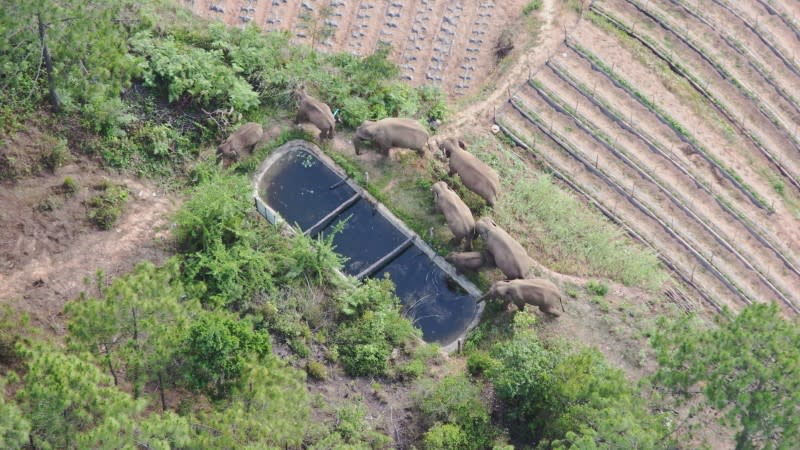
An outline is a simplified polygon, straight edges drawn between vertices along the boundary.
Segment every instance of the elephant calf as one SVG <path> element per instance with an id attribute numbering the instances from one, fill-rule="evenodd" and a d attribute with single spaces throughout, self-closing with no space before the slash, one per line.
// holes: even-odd
<path id="1" fill-rule="evenodd" d="M 491 256 L 488 252 L 450 252 L 445 258 L 446 261 L 454 266 L 459 272 L 473 272 L 485 267 L 490 267 L 494 266 L 494 262 Z"/>
<path id="2" fill-rule="evenodd" d="M 466 150 L 466 146 L 463 141 L 449 138 L 439 143 L 443 151 L 449 162 L 449 174 L 452 175 L 457 173 L 466 187 L 481 197 L 492 207 L 495 203 L 498 193 L 500 184 L 499 177 L 493 169 Z"/>
<path id="3" fill-rule="evenodd" d="M 255 145 L 261 138 L 263 134 L 263 129 L 261 125 L 257 123 L 250 122 L 241 126 L 220 145 L 217 150 L 217 156 L 225 161 L 238 161 L 242 152 L 247 149 L 251 151 Z"/>
<path id="4" fill-rule="evenodd" d="M 300 90 L 295 93 L 298 98 L 298 110 L 295 119 L 295 124 L 303 122 L 309 122 L 316 126 L 320 131 L 320 139 L 333 139 L 335 130 L 335 118 L 328 105 L 322 102 Z"/>
<path id="5" fill-rule="evenodd" d="M 460 198 L 457 193 L 450 188 L 445 182 L 439 181 L 434 184 L 432 188 L 436 210 L 443 213 L 449 228 L 455 237 L 455 244 L 460 245 L 461 241 L 466 238 L 466 248 L 471 249 L 472 241 L 475 231 L 475 222 L 471 212 L 467 206 Z"/>
<path id="6" fill-rule="evenodd" d="M 488 292 L 478 299 L 478 303 L 487 299 L 500 298 L 506 303 L 513 302 L 519 310 L 523 310 L 526 304 L 534 305 L 539 307 L 540 311 L 553 316 L 559 316 L 561 312 L 558 307 L 560 302 L 561 308 L 563 312 L 563 305 L 561 293 L 557 286 L 549 280 L 540 278 L 534 279 L 523 279 L 507 281 L 497 281 L 490 288 Z"/>
<path id="7" fill-rule="evenodd" d="M 426 145 L 430 136 L 423 126 L 413 119 L 393 118 L 387 118 L 377 121 L 365 121 L 357 128 L 353 142 L 356 154 L 360 154 L 363 141 L 372 141 L 384 154 L 388 154 L 389 149 L 393 147 L 407 148 L 417 151 L 420 155 L 424 155 Z"/>
<path id="8" fill-rule="evenodd" d="M 485 240 L 488 252 L 490 253 L 496 265 L 504 274 L 509 279 L 519 279 L 524 278 L 531 268 L 531 260 L 523 247 L 504 230 L 497 225 L 491 218 L 483 217 L 476 222 L 475 231 Z"/>

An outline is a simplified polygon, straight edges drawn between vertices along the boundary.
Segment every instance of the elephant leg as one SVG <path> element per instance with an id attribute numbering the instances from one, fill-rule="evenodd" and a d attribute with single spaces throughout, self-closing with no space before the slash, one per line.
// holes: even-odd
<path id="1" fill-rule="evenodd" d="M 374 141 L 385 155 L 387 156 L 389 155 L 389 151 L 392 147 L 392 145 L 391 141 L 387 138 L 383 136 L 380 136 Z"/>
<path id="2" fill-rule="evenodd" d="M 466 251 L 471 251 L 472 249 L 472 244 L 473 238 L 470 236 L 465 237 L 466 243 L 465 247 Z"/>

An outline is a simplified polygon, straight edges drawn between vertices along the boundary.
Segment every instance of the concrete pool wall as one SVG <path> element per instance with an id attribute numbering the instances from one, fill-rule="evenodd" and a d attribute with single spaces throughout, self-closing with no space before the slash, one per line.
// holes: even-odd
<path id="1" fill-rule="evenodd" d="M 257 209 L 269 222 L 286 225 L 294 233 L 298 229 L 309 235 L 326 234 L 336 227 L 338 232 L 334 237 L 337 252 L 348 258 L 342 270 L 347 274 L 362 278 L 387 273 L 396 285 L 396 290 L 408 315 L 423 332 L 424 339 L 429 342 L 439 342 L 446 351 L 454 351 L 467 333 L 479 320 L 484 304 L 476 305 L 474 300 L 482 294 L 471 282 L 461 275 L 414 232 L 366 191 L 348 178 L 344 172 L 314 144 L 299 139 L 285 144 L 274 151 L 263 161 L 254 178 L 253 198 Z"/>

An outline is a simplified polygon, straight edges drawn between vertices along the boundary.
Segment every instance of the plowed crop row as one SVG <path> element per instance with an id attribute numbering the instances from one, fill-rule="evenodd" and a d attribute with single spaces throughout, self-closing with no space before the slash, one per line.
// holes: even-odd
<path id="1" fill-rule="evenodd" d="M 360 55 L 370 54 L 382 43 L 391 45 L 393 59 L 401 68 L 404 80 L 413 85 L 429 84 L 439 86 L 452 95 L 466 94 L 479 84 L 494 68 L 496 61 L 494 49 L 500 34 L 521 12 L 526 0 L 343 0 L 183 0 L 196 14 L 221 20 L 231 25 L 243 26 L 252 23 L 268 31 L 288 30 L 294 42 L 310 45 L 325 51 L 345 51 Z"/>
<path id="2" fill-rule="evenodd" d="M 792 130 L 800 117 L 800 106 L 790 92 L 797 79 L 785 80 L 787 73 L 764 64 L 778 61 L 783 53 L 769 36 L 756 45 L 741 35 L 729 36 L 712 27 L 719 16 L 705 17 L 674 0 L 608 0 L 591 5 L 597 16 L 589 14 L 527 83 L 518 86 L 496 120 L 510 136 L 551 167 L 569 185 L 637 239 L 657 250 L 663 261 L 712 309 L 724 305 L 735 309 L 752 302 L 777 301 L 788 315 L 800 313 L 800 269 L 795 259 L 800 239 L 800 222 L 791 210 L 800 190 L 800 162 L 797 137 Z M 713 4 L 735 18 L 718 0 Z M 782 20 L 769 28 L 788 27 Z M 775 187 L 776 180 L 782 180 L 780 192 Z"/>
<path id="3" fill-rule="evenodd" d="M 607 6 L 612 7 L 625 18 L 627 23 L 637 23 L 639 31 L 627 32 L 649 42 L 678 42 L 672 48 L 675 56 L 665 55 L 657 43 L 653 44 L 663 57 L 670 61 L 680 60 L 679 73 L 693 80 L 700 93 L 708 99 L 738 132 L 749 145 L 743 148 L 745 152 L 756 155 L 760 153 L 765 158 L 764 163 L 781 173 L 792 186 L 800 193 L 800 157 L 800 146 L 791 132 L 785 118 L 779 118 L 775 108 L 760 101 L 765 92 L 764 85 L 758 90 L 744 84 L 711 55 L 709 51 L 691 40 L 666 21 L 661 14 L 650 10 L 653 6 L 644 7 L 636 0 L 610 1 Z M 626 28 L 624 24 L 616 22 L 618 26 Z M 659 32 L 659 27 L 663 27 L 663 32 Z M 604 10 L 597 9 L 602 15 Z"/>

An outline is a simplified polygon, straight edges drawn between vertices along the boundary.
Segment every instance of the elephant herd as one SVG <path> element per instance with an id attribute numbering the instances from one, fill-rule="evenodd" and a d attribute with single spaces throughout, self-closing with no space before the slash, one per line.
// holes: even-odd
<path id="1" fill-rule="evenodd" d="M 475 271 L 485 267 L 498 267 L 508 280 L 495 282 L 477 302 L 489 299 L 500 299 L 506 303 L 513 302 L 520 310 L 527 304 L 538 306 L 541 311 L 554 316 L 561 315 L 556 304 L 562 301 L 560 290 L 551 281 L 540 278 L 525 279 L 530 270 L 532 261 L 523 247 L 489 217 L 481 217 L 476 221 L 467 205 L 444 181 L 437 181 L 432 188 L 436 211 L 443 214 L 457 246 L 464 242 L 467 251 L 449 253 L 445 259 L 460 271 Z M 394 147 L 413 149 L 423 156 L 429 144 L 429 133 L 416 119 L 389 118 L 376 121 L 365 121 L 357 128 L 353 141 L 356 154 L 360 155 L 365 141 L 371 142 L 385 154 Z M 489 166 L 469 152 L 464 141 L 452 137 L 433 143 L 440 148 L 448 164 L 450 175 L 458 175 L 465 187 L 479 196 L 490 206 L 494 206 L 499 193 L 500 181 L 498 174 Z M 320 130 L 320 139 L 332 139 L 335 131 L 335 118 L 328 105 L 300 90 L 295 93 L 298 105 L 295 123 L 310 122 Z M 263 135 L 262 126 L 255 123 L 248 123 L 242 126 L 218 147 L 217 154 L 223 160 L 238 160 L 242 151 L 252 149 Z M 471 251 L 473 241 L 476 237 L 484 240 L 485 250 L 481 252 Z"/>
<path id="2" fill-rule="evenodd" d="M 466 240 L 466 252 L 451 252 L 445 259 L 460 271 L 475 271 L 485 267 L 498 267 L 508 280 L 495 282 L 479 301 L 497 298 L 507 303 L 512 302 L 521 310 L 526 303 L 537 306 L 545 313 L 555 316 L 561 315 L 556 305 L 562 301 L 559 289 L 548 279 L 525 279 L 530 270 L 532 261 L 521 244 L 512 237 L 489 217 L 482 217 L 475 221 L 470 210 L 460 197 L 443 181 L 438 181 L 432 188 L 436 210 L 443 214 L 457 246 Z M 448 162 L 450 175 L 458 175 L 464 185 L 485 200 L 492 207 L 497 199 L 500 184 L 498 175 L 492 168 L 467 151 L 464 141 L 449 138 L 438 143 Z M 482 252 L 470 251 L 475 237 L 483 239 L 486 249 Z"/>

